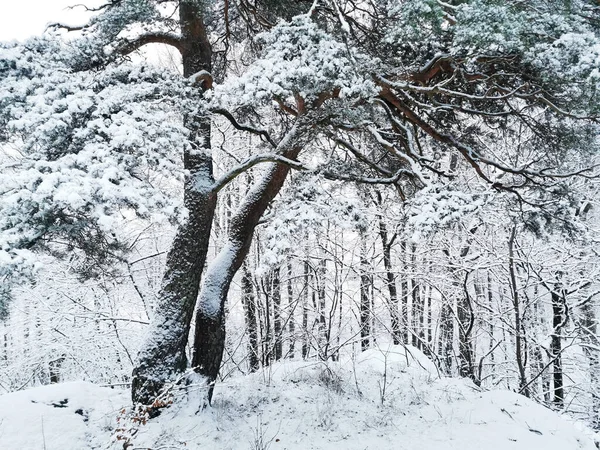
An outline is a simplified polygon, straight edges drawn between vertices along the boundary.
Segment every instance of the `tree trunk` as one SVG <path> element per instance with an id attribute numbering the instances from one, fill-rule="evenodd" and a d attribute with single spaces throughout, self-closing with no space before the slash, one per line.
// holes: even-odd
<path id="1" fill-rule="evenodd" d="M 370 299 L 370 278 L 368 272 L 368 264 L 366 252 L 366 244 L 365 237 L 364 234 L 361 238 L 360 265 L 360 312 L 361 350 L 364 351 L 370 347 L 370 337 L 371 333 L 370 326 L 371 304 Z"/>
<path id="2" fill-rule="evenodd" d="M 184 123 L 190 132 L 190 143 L 184 151 L 184 167 L 187 173 L 184 185 L 184 204 L 188 211 L 188 217 L 179 227 L 166 260 L 166 268 L 153 317 L 137 359 L 132 376 L 132 399 L 134 403 L 151 404 L 168 382 L 176 380 L 187 368 L 186 346 L 192 317 L 206 258 L 216 202 L 216 194 L 212 189 L 213 179 L 210 149 L 210 121 L 205 117 L 184 117 Z M 210 72 L 212 52 L 204 24 L 199 2 L 181 1 L 179 7 L 182 46 L 183 76 L 188 77 L 202 70 Z"/>
<path id="3" fill-rule="evenodd" d="M 293 296 L 292 273 L 292 265 L 290 260 L 288 260 L 287 265 L 287 273 L 288 277 L 287 284 L 287 294 L 289 314 L 289 322 L 288 326 L 289 332 L 289 348 L 288 355 L 290 359 L 293 359 L 295 355 L 295 344 L 296 340 L 295 329 L 295 321 L 294 314 L 297 304 L 294 300 Z"/>
<path id="4" fill-rule="evenodd" d="M 316 280 L 317 282 L 317 287 L 318 303 L 317 307 L 318 315 L 318 342 L 319 356 L 322 361 L 328 360 L 329 355 L 329 345 L 330 329 L 328 328 L 328 324 L 325 313 L 326 305 L 325 279 L 327 271 L 326 264 L 326 259 L 322 258 L 319 261 Z"/>
<path id="5" fill-rule="evenodd" d="M 304 261 L 304 282 L 303 297 L 303 301 L 302 328 L 302 358 L 305 359 L 308 357 L 310 348 L 309 339 L 308 321 L 309 301 L 310 271 L 309 273 L 310 267 L 308 259 Z"/>
<path id="6" fill-rule="evenodd" d="M 62 365 L 65 360 L 65 356 L 63 355 L 49 362 L 49 367 L 50 383 L 55 384 L 60 382 L 60 370 Z"/>
<path id="7" fill-rule="evenodd" d="M 401 251 L 401 257 L 403 264 L 403 278 L 401 284 L 401 295 L 400 316 L 402 332 L 402 342 L 408 345 L 409 341 L 408 301 L 409 295 L 408 272 L 408 267 L 406 262 L 407 252 L 407 246 L 406 241 L 402 241 L 400 245 Z"/>
<path id="8" fill-rule="evenodd" d="M 277 163 L 271 165 L 260 182 L 253 186 L 232 218 L 227 239 L 222 249 L 207 269 L 204 282 L 198 300 L 198 308 L 196 314 L 195 340 L 193 349 L 192 366 L 196 372 L 206 377 L 209 385 L 208 401 L 211 402 L 214 385 L 219 371 L 225 344 L 225 320 L 223 309 L 232 279 L 244 260 L 249 250 L 254 230 L 266 209 L 282 187 L 289 171 L 289 166 Z M 303 147 L 303 138 L 307 133 L 300 117 L 278 146 L 275 152 L 289 159 L 295 159 Z"/>
<path id="9" fill-rule="evenodd" d="M 495 331 L 494 322 L 494 299 L 492 287 L 491 271 L 489 269 L 487 272 L 487 299 L 489 307 L 487 321 L 488 319 L 488 332 L 490 337 L 488 349 L 490 362 L 490 374 L 492 383 L 493 385 L 495 381 L 494 370 L 495 363 L 494 340 Z M 480 375 L 480 379 L 482 379 L 481 374 Z"/>
<path id="10" fill-rule="evenodd" d="M 458 335 L 460 365 L 459 366 L 459 374 L 461 377 L 470 378 L 476 385 L 480 385 L 480 381 L 475 370 L 475 355 L 472 337 L 472 333 L 475 321 L 473 307 L 468 288 L 468 282 L 469 274 L 468 271 L 465 275 L 463 286 L 463 292 L 457 307 Z"/>
<path id="11" fill-rule="evenodd" d="M 270 339 L 271 333 L 269 295 L 264 286 L 264 281 L 262 277 L 254 277 L 254 285 L 256 286 L 257 302 L 257 320 L 259 327 L 259 346 L 261 349 L 261 362 L 262 366 L 269 366 L 268 358 L 270 357 L 269 351 L 270 347 Z"/>
<path id="12" fill-rule="evenodd" d="M 412 276 L 410 286 L 411 284 L 412 326 L 413 331 L 412 336 L 412 345 L 421 350 L 423 349 L 423 343 L 424 309 L 423 307 L 424 301 L 421 294 L 420 286 L 416 279 L 416 267 L 417 263 L 416 258 L 416 244 L 412 243 L 410 251 L 411 255 L 410 259 L 411 263 L 411 270 Z"/>
<path id="13" fill-rule="evenodd" d="M 553 331 L 551 336 L 550 353 L 553 363 L 553 402 L 555 406 L 560 407 L 564 406 L 564 390 L 562 362 L 562 329 L 566 322 L 566 314 L 564 298 L 560 293 L 563 290 L 557 285 L 556 289 L 551 292 L 552 307 L 553 315 Z"/>
<path id="14" fill-rule="evenodd" d="M 426 303 L 427 330 L 426 337 L 426 341 L 427 345 L 425 354 L 426 353 L 429 357 L 432 350 L 433 329 L 432 328 L 433 324 L 432 305 L 432 293 L 433 289 L 431 285 L 427 287 Z"/>
<path id="15" fill-rule="evenodd" d="M 519 372 L 519 391 L 524 395 L 530 397 L 526 375 L 526 350 L 524 347 L 524 327 L 522 321 L 520 299 L 517 282 L 514 258 L 514 247 L 517 227 L 513 226 L 509 240 L 509 267 L 510 285 L 512 292 L 513 305 L 515 324 L 515 346 L 517 367 Z"/>
<path id="16" fill-rule="evenodd" d="M 388 308 L 390 313 L 393 343 L 396 345 L 400 344 L 402 341 L 399 310 L 398 299 L 395 276 L 392 270 L 391 257 L 391 249 L 396 236 L 395 234 L 388 242 L 388 234 L 387 227 L 381 216 L 379 219 L 379 233 L 381 240 L 383 251 L 383 259 L 386 276 L 386 282 L 389 294 L 388 303 Z"/>
<path id="17" fill-rule="evenodd" d="M 590 296 L 581 308 L 582 316 L 580 323 L 583 335 L 583 339 L 586 345 L 583 348 L 584 353 L 588 359 L 589 364 L 590 382 L 590 389 L 592 400 L 591 422 L 593 429 L 600 430 L 600 356 L 599 352 L 600 344 L 597 332 L 597 320 L 593 301 Z"/>
<path id="18" fill-rule="evenodd" d="M 439 346 L 439 350 L 440 358 L 443 364 L 442 369 L 446 375 L 451 376 L 452 372 L 453 345 L 454 335 L 454 320 L 452 306 L 446 300 L 442 305 L 440 313 L 440 323 Z"/>
<path id="19" fill-rule="evenodd" d="M 246 324 L 248 332 L 248 344 L 249 366 L 250 371 L 255 372 L 260 368 L 257 324 L 256 309 L 256 300 L 254 294 L 252 279 L 250 273 L 246 264 L 244 264 L 242 270 L 242 278 L 241 282 L 244 308 L 245 310 Z"/>
<path id="20" fill-rule="evenodd" d="M 280 268 L 278 267 L 272 271 L 271 284 L 271 290 L 273 302 L 274 332 L 274 338 L 273 349 L 275 362 L 281 360 L 282 356 L 282 333 L 281 310 L 281 293 L 280 272 Z"/>

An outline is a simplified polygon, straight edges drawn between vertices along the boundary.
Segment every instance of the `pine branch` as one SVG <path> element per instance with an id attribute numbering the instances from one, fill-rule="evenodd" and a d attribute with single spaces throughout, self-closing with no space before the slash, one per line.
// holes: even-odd
<path id="1" fill-rule="evenodd" d="M 124 56 L 138 50 L 142 47 L 149 44 L 164 44 L 176 48 L 181 53 L 183 48 L 181 39 L 178 35 L 170 33 L 149 33 L 141 35 L 134 40 L 130 41 L 124 41 L 115 48 L 114 52 Z"/>

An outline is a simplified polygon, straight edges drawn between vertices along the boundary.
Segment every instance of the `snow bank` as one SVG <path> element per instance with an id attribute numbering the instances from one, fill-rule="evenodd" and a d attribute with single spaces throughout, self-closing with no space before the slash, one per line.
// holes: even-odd
<path id="1" fill-rule="evenodd" d="M 41 387 L 7 394 L 0 396 L 0 450 L 84 450 L 103 447 L 114 426 L 119 409 L 128 403 L 128 396 L 126 392 L 97 386 L 83 382 L 72 382 Z"/>
<path id="2" fill-rule="evenodd" d="M 556 413 L 512 392 L 504 391 L 483 392 L 468 380 L 440 378 L 433 364 L 418 350 L 411 347 L 385 346 L 339 362 L 291 362 L 277 363 L 254 374 L 230 378 L 216 387 L 213 407 L 198 411 L 197 401 L 181 401 L 144 425 L 130 424 L 136 429 L 131 448 L 290 450 L 323 449 L 363 450 L 367 449 L 388 450 L 592 450 L 596 449 L 591 434 L 576 428 L 573 424 Z M 68 383 L 0 396 L 0 449 L 21 449 L 74 450 L 102 448 L 123 449 L 123 441 L 115 442 L 113 436 L 119 410 L 128 403 L 128 393 L 83 383 Z"/>

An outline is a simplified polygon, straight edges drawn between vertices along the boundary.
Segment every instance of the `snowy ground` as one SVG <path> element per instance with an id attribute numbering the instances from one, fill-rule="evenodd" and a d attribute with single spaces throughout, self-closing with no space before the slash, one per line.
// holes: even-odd
<path id="1" fill-rule="evenodd" d="M 181 402 L 145 424 L 134 423 L 125 419 L 122 412 L 129 402 L 129 392 L 77 382 L 48 386 L 0 396 L 0 450 L 22 450 L 30 449 L 53 450 L 123 449 L 124 441 L 116 441 L 116 428 L 137 429 L 128 449 L 197 449 L 306 450 L 310 449 L 385 450 L 557 450 L 596 449 L 592 433 L 549 410 L 509 391 L 482 392 L 466 380 L 439 378 L 432 364 L 417 349 L 396 347 L 364 352 L 355 360 L 327 364 L 299 362 L 278 364 L 257 374 L 232 378 L 219 385 L 215 393 L 214 406 L 199 412 L 193 401 Z"/>

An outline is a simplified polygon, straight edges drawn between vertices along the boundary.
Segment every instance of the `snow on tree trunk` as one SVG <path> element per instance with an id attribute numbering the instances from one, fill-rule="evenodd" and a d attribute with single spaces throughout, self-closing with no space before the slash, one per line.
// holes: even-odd
<path id="1" fill-rule="evenodd" d="M 475 357 L 472 338 L 472 333 L 474 325 L 475 319 L 473 308 L 468 289 L 468 274 L 466 272 L 463 287 L 463 292 L 459 299 L 457 307 L 458 336 L 459 350 L 459 361 L 460 359 L 459 372 L 460 376 L 470 378 L 479 386 L 480 382 L 475 372 Z"/>
<path id="2" fill-rule="evenodd" d="M 242 278 L 241 282 L 242 286 L 243 299 L 248 337 L 248 346 L 249 366 L 251 373 L 256 371 L 260 368 L 257 325 L 256 310 L 256 299 L 255 299 L 251 276 L 248 267 L 244 264 L 242 271 Z"/>
<path id="3" fill-rule="evenodd" d="M 386 276 L 386 282 L 389 294 L 388 303 L 388 308 L 390 313 L 393 343 L 397 345 L 401 343 L 400 316 L 399 311 L 398 298 L 395 277 L 392 267 L 391 258 L 391 250 L 395 235 L 392 239 L 388 240 L 388 233 L 386 224 L 381 216 L 379 219 L 379 233 L 383 249 L 383 259 Z"/>
<path id="4" fill-rule="evenodd" d="M 275 361 L 281 360 L 282 356 L 282 332 L 281 309 L 281 294 L 280 271 L 280 267 L 273 268 L 271 286 L 273 302 L 274 328 L 274 339 L 273 348 Z"/>
<path id="5" fill-rule="evenodd" d="M 521 304 L 517 282 L 514 252 L 517 227 L 513 226 L 508 243 L 509 259 L 509 273 L 514 315 L 515 337 L 515 343 L 516 361 L 519 374 L 519 389 L 524 395 L 529 396 L 528 384 L 526 376 L 526 351 L 524 339 L 524 332 L 523 319 L 521 311 Z"/>
<path id="6" fill-rule="evenodd" d="M 370 289 L 371 282 L 368 270 L 368 265 L 366 243 L 366 237 L 362 233 L 360 239 L 360 315 L 361 351 L 369 350 L 371 331 L 370 327 L 371 323 L 370 319 L 371 315 L 371 306 Z"/>
<path id="7" fill-rule="evenodd" d="M 329 346 L 330 326 L 328 326 L 325 314 L 326 302 L 326 295 L 325 291 L 326 287 L 327 261 L 324 256 L 319 259 L 319 263 L 317 269 L 316 280 L 318 301 L 316 309 L 318 313 L 318 336 L 317 340 L 318 344 L 318 350 L 319 358 L 323 361 L 327 360 L 329 356 Z"/>
<path id="8" fill-rule="evenodd" d="M 133 371 L 132 386 L 132 398 L 135 403 L 151 404 L 167 382 L 173 380 L 187 369 L 187 359 L 185 351 L 192 317 L 198 293 L 201 276 L 206 258 L 212 220 L 217 196 L 209 191 L 198 191 L 196 185 L 196 177 L 210 177 L 209 173 L 201 172 L 190 176 L 186 183 L 186 197 L 185 202 L 189 212 L 189 216 L 186 222 L 180 226 L 166 261 L 166 270 L 153 317 Z"/>
<path id="9" fill-rule="evenodd" d="M 288 323 L 290 337 L 289 342 L 289 349 L 288 354 L 289 358 L 293 359 L 295 355 L 295 345 L 296 341 L 295 328 L 295 320 L 294 313 L 296 308 L 297 302 L 293 299 L 292 268 L 292 264 L 290 259 L 288 259 L 287 264 L 287 273 L 288 277 L 287 284 L 287 294 L 289 314 L 289 325 Z"/>
<path id="10" fill-rule="evenodd" d="M 219 371 L 225 344 L 225 318 L 223 312 L 224 305 L 232 279 L 242 264 L 250 248 L 254 230 L 268 206 L 281 189 L 290 169 L 286 164 L 272 164 L 260 182 L 253 186 L 232 218 L 225 244 L 213 262 L 208 266 L 202 288 L 199 296 L 196 317 L 195 338 L 193 347 L 192 366 L 197 373 L 206 376 L 210 385 L 208 397 L 210 403 L 215 382 Z M 305 130 L 303 118 L 299 118 L 292 128 L 288 131 L 276 149 L 277 153 L 288 159 L 295 159 L 302 149 Z"/>
<path id="11" fill-rule="evenodd" d="M 586 345 L 583 346 L 583 350 L 589 362 L 590 384 L 590 388 L 592 399 L 592 403 L 591 422 L 594 429 L 600 429 L 600 360 L 599 343 L 597 325 L 597 320 L 594 305 L 590 298 L 581 307 L 582 313 L 581 326 L 584 337 L 584 341 Z"/>
<path id="12" fill-rule="evenodd" d="M 184 151 L 184 168 L 188 171 L 184 186 L 184 204 L 188 211 L 187 220 L 180 225 L 166 260 L 166 269 L 151 323 L 133 371 L 132 382 L 132 398 L 135 403 L 151 404 L 167 383 L 176 379 L 187 369 L 186 347 L 192 317 L 207 254 L 213 218 L 216 206 L 216 192 L 211 188 L 214 182 L 210 146 L 210 120 L 204 117 L 186 116 L 183 122 L 190 132 L 191 149 Z M 207 35 L 200 4 L 196 2 L 182 1 L 179 6 L 179 21 L 181 29 L 181 51 L 184 77 L 189 77 L 201 71 L 211 72 L 212 51 Z"/>
<path id="13" fill-rule="evenodd" d="M 408 266 L 406 261 L 407 253 L 407 244 L 404 239 L 400 244 L 401 252 L 402 270 L 403 272 L 401 286 L 401 295 L 400 316 L 402 332 L 402 343 L 409 344 L 409 324 L 408 317 L 409 309 L 408 305 L 409 293 L 409 286 L 407 272 L 408 274 Z"/>
<path id="14" fill-rule="evenodd" d="M 304 283 L 302 297 L 302 358 L 305 359 L 308 357 L 310 349 L 310 339 L 308 327 L 309 296 L 310 278 L 310 265 L 307 257 L 303 265 L 304 270 L 303 275 L 303 279 Z"/>
<path id="15" fill-rule="evenodd" d="M 562 357 L 562 330 L 566 323 L 567 318 L 566 314 L 565 301 L 564 297 L 560 293 L 562 290 L 559 284 L 551 293 L 553 318 L 553 329 L 551 337 L 550 350 L 550 354 L 552 359 L 553 375 L 553 404 L 561 408 L 564 404 L 564 387 Z"/>

